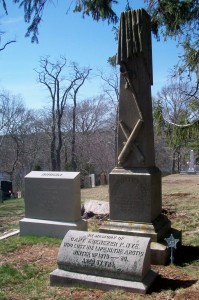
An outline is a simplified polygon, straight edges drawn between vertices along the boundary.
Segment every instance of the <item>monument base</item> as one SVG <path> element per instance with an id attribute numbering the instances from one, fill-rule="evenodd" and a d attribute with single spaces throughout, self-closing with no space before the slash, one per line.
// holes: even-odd
<path id="1" fill-rule="evenodd" d="M 151 223 L 132 222 L 112 221 L 112 220 L 104 222 L 105 223 L 101 226 L 99 231 L 103 233 L 109 233 L 127 235 L 136 236 L 149 237 L 151 238 L 151 242 L 157 242 L 163 239 L 165 236 L 169 231 L 171 227 L 171 223 L 167 217 L 162 214 Z"/>
<path id="2" fill-rule="evenodd" d="M 181 241 L 181 232 L 171 228 L 171 223 L 165 215 L 162 214 L 151 223 L 139 223 L 131 222 L 111 221 L 113 220 L 107 221 L 100 227 L 99 232 L 103 233 L 107 233 L 125 235 L 134 236 L 147 237 L 151 238 L 150 250 L 151 248 L 151 264 L 158 265 L 166 265 L 169 261 L 170 253 L 170 249 L 168 249 L 166 243 L 164 239 L 169 237 L 171 233 Z"/>
<path id="3" fill-rule="evenodd" d="M 63 286 L 77 285 L 82 286 L 82 285 L 91 288 L 98 288 L 103 290 L 116 289 L 123 289 L 130 292 L 145 294 L 157 276 L 158 275 L 154 271 L 150 270 L 143 280 L 142 282 L 130 281 L 119 279 L 104 277 L 90 275 L 71 272 L 66 271 L 57 269 L 50 273 L 50 283 L 53 287 L 58 285 Z"/>
<path id="4" fill-rule="evenodd" d="M 123 169 L 125 168 L 115 167 L 109 175 L 109 192 L 110 214 L 110 219 L 114 221 L 128 222 L 131 221 L 138 223 L 150 223 L 154 220 L 161 214 L 162 210 L 161 182 L 161 172 L 157 167 L 143 168 Z"/>
<path id="5" fill-rule="evenodd" d="M 70 230 L 81 230 L 86 231 L 87 229 L 87 221 L 81 219 L 75 222 L 62 222 L 46 220 L 28 218 L 24 218 L 19 221 L 20 231 L 20 235 L 23 236 L 31 235 L 40 236 L 45 236 L 59 238 L 64 238 L 65 234 Z"/>

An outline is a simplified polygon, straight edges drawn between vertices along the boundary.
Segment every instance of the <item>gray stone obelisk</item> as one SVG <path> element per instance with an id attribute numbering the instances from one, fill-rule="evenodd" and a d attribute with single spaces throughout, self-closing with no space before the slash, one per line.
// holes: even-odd
<path id="1" fill-rule="evenodd" d="M 121 234 L 144 236 L 150 237 L 152 241 L 156 243 L 164 239 L 170 230 L 170 222 L 165 215 L 161 214 L 162 210 L 161 189 L 161 172 L 155 165 L 154 136 L 153 127 L 151 91 L 151 86 L 153 82 L 152 73 L 152 55 L 150 21 L 150 16 L 142 9 L 132 11 L 126 11 L 121 14 L 120 24 L 117 61 L 120 66 L 120 88 L 118 134 L 118 163 L 109 176 L 110 220 L 101 227 L 100 231 Z"/>

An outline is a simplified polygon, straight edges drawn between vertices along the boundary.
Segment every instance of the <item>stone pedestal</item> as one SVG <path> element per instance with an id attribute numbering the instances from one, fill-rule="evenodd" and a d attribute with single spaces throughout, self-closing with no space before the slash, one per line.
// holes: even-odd
<path id="1" fill-rule="evenodd" d="M 171 229 L 171 224 L 167 217 L 161 213 L 162 209 L 161 177 L 161 173 L 158 168 L 154 167 L 155 168 L 135 168 L 131 170 L 126 170 L 122 168 L 115 168 L 110 174 L 109 180 L 110 220 L 104 223 L 100 228 L 100 232 L 105 233 L 121 234 L 133 236 L 148 237 L 151 239 L 151 260 L 152 264 L 166 264 L 168 260 L 169 252 L 164 241 L 164 238 L 170 235 Z"/>
<path id="2" fill-rule="evenodd" d="M 155 168 L 135 168 L 130 170 L 126 170 L 122 168 L 116 168 L 110 173 L 109 178 L 109 188 L 110 210 L 110 219 L 113 221 L 118 221 L 120 220 L 129 222 L 129 221 L 145 223 L 150 223 L 156 219 L 161 213 L 162 202 L 161 199 L 161 173 L 158 168 L 154 167 Z"/>
<path id="3" fill-rule="evenodd" d="M 33 236 L 45 236 L 57 238 L 63 238 L 68 231 L 71 230 L 87 230 L 87 223 L 86 221 L 81 219 L 77 221 L 71 222 L 63 222 L 47 220 L 37 219 L 28 218 L 24 218 L 19 221 L 20 231 L 20 235 L 23 236 L 28 236 L 26 235 Z"/>

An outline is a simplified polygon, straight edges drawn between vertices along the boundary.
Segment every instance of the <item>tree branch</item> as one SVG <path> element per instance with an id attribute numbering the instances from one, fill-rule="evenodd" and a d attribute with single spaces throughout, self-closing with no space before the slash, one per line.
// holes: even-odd
<path id="1" fill-rule="evenodd" d="M 7 46 L 12 43 L 16 42 L 17 41 L 13 40 L 11 41 L 10 41 L 4 44 L 4 45 L 1 49 L 0 47 L 0 51 L 3 51 L 6 47 Z"/>

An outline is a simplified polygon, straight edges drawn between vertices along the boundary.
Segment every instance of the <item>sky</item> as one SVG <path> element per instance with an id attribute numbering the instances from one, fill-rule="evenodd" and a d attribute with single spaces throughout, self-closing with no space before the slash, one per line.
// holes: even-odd
<path id="1" fill-rule="evenodd" d="M 18 6 L 7 1 L 8 9 L 8 16 L 2 13 L 0 16 L 0 29 L 6 33 L 2 36 L 2 44 L 7 41 L 15 39 L 16 43 L 9 44 L 5 50 L 0 52 L 0 89 L 6 90 L 15 95 L 20 95 L 28 108 L 40 109 L 49 103 L 49 96 L 44 86 L 38 82 L 35 69 L 39 69 L 39 62 L 40 58 L 48 55 L 53 59 L 57 59 L 62 55 L 66 57 L 68 61 L 73 61 L 78 63 L 80 67 L 90 67 L 95 74 L 97 69 L 103 69 L 105 73 L 109 68 L 107 61 L 108 57 L 113 56 L 117 50 L 117 43 L 114 38 L 114 34 L 112 30 L 112 25 L 108 25 L 106 21 L 94 22 L 91 17 L 82 18 L 81 14 L 70 11 L 66 13 L 68 8 L 67 4 L 70 1 L 49 1 L 44 13 L 42 23 L 39 28 L 39 43 L 32 44 L 30 38 L 25 37 L 27 26 L 23 18 L 23 10 L 18 8 Z M 159 43 L 153 37 L 152 42 L 153 64 L 153 81 L 152 94 L 155 95 L 162 87 L 167 84 L 168 76 L 172 67 L 177 63 L 179 51 L 174 41 L 170 41 L 164 42 L 163 37 Z M 80 99 L 94 97 L 102 93 L 102 87 L 99 78 L 93 77 L 81 90 L 79 94 Z M 130 2 L 134 9 L 144 8 L 144 1 L 140 0 L 134 0 Z M 125 8 L 125 1 L 119 1 L 119 4 L 114 7 L 119 16 Z M 3 12 L 2 7 L 0 11 Z"/>

